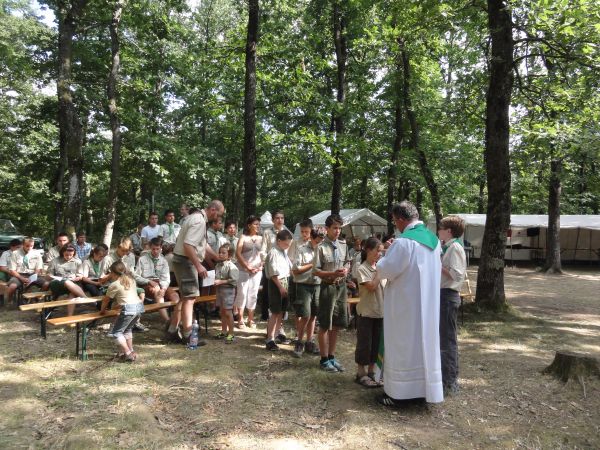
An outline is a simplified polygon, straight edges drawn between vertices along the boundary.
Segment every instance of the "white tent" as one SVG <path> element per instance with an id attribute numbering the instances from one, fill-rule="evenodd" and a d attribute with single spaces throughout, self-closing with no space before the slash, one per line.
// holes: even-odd
<path id="1" fill-rule="evenodd" d="M 560 219 L 560 235 L 561 255 L 562 261 L 597 261 L 600 257 L 600 215 L 562 215 Z M 505 258 L 516 260 L 542 259 L 546 258 L 546 234 L 548 223 L 548 215 L 511 215 L 511 222 Z M 464 239 L 469 242 L 473 250 L 472 256 L 479 258 L 481 249 L 486 218 L 486 214 L 456 214 L 464 220 L 466 225 Z M 428 221 L 428 228 L 435 230 L 435 219 Z"/>
<path id="2" fill-rule="evenodd" d="M 383 236 L 387 234 L 387 221 L 368 209 L 365 208 L 361 209 L 342 209 L 340 212 L 343 222 L 342 232 L 350 239 L 355 237 L 364 238 L 372 236 L 379 232 Z M 314 227 L 319 228 L 325 227 L 325 220 L 331 214 L 331 210 L 325 210 L 320 213 L 311 217 Z M 298 223 L 293 234 L 298 237 L 300 232 Z"/>

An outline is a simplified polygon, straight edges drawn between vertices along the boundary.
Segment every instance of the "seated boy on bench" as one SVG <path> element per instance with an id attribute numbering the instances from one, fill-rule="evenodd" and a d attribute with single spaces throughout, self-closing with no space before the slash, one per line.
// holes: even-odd
<path id="1" fill-rule="evenodd" d="M 21 248 L 13 252 L 9 263 L 9 273 L 11 277 L 8 283 L 7 296 L 7 303 L 12 297 L 12 296 L 17 289 L 26 289 L 34 285 L 41 287 L 45 285 L 45 280 L 40 276 L 43 268 L 43 264 L 42 257 L 39 253 L 32 251 L 34 244 L 34 240 L 30 237 L 23 238 L 23 244 Z"/>
<path id="2" fill-rule="evenodd" d="M 161 254 L 162 248 L 162 238 L 157 237 L 150 239 L 150 252 L 143 253 L 140 257 L 136 266 L 135 275 L 136 283 L 145 290 L 146 298 L 152 299 L 159 304 L 166 300 L 178 302 L 179 298 L 177 292 L 169 288 L 170 282 L 170 275 L 169 266 L 165 257 Z M 170 320 L 166 309 L 161 309 L 159 312 L 164 321 L 167 327 Z"/>

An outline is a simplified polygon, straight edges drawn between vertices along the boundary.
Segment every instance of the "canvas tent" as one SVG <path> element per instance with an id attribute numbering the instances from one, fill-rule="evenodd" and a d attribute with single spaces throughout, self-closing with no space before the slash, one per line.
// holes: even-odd
<path id="1" fill-rule="evenodd" d="M 562 261 L 598 261 L 600 257 L 600 215 L 562 215 L 560 222 L 560 235 L 561 257 Z M 518 260 L 545 259 L 546 255 L 546 236 L 548 220 L 547 215 L 511 215 L 511 222 L 505 255 L 506 259 Z M 472 257 L 480 258 L 481 248 L 486 218 L 485 214 L 456 214 L 465 220 L 466 227 L 464 239 L 472 246 Z M 428 222 L 430 229 L 435 229 L 435 219 Z"/>
<path id="2" fill-rule="evenodd" d="M 361 209 L 342 209 L 340 212 L 343 222 L 342 232 L 350 239 L 355 237 L 364 238 L 372 236 L 379 232 L 384 237 L 387 233 L 387 221 L 368 209 L 365 208 Z M 320 213 L 311 217 L 314 227 L 319 228 L 325 227 L 325 220 L 331 214 L 330 210 L 325 210 Z M 295 229 L 294 235 L 298 238 L 300 232 L 298 223 Z"/>

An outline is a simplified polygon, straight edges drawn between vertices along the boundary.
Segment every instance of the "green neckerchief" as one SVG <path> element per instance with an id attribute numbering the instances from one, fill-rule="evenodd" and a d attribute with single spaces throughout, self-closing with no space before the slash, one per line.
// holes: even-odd
<path id="1" fill-rule="evenodd" d="M 99 270 L 100 262 L 92 259 L 91 261 L 92 263 L 92 267 L 94 271 L 94 275 L 98 276 L 99 274 Z"/>
<path id="2" fill-rule="evenodd" d="M 451 245 L 452 243 L 457 242 L 460 246 L 464 247 L 464 245 L 462 241 L 458 238 L 453 238 L 453 239 L 446 243 L 442 246 L 442 254 L 444 254 Z"/>
<path id="3" fill-rule="evenodd" d="M 29 269 L 29 261 L 28 254 L 25 254 L 23 258 L 23 266 L 27 269 Z"/>
<path id="4" fill-rule="evenodd" d="M 427 247 L 431 250 L 434 250 L 437 246 L 439 241 L 436 235 L 429 230 L 423 223 L 421 223 L 409 229 L 404 231 L 400 236 L 401 238 L 405 238 L 413 240 Z"/>
<path id="5" fill-rule="evenodd" d="M 173 230 L 174 226 L 173 223 L 167 223 L 169 230 L 169 236 L 173 236 Z"/>

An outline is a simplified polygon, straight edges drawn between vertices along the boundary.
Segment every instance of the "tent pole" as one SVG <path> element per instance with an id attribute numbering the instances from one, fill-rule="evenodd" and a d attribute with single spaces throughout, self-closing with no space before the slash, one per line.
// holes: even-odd
<path id="1" fill-rule="evenodd" d="M 577 229 L 577 234 L 575 247 L 574 252 L 573 261 L 576 261 L 576 253 L 577 251 L 580 234 L 580 232 L 581 228 L 579 226 Z"/>

